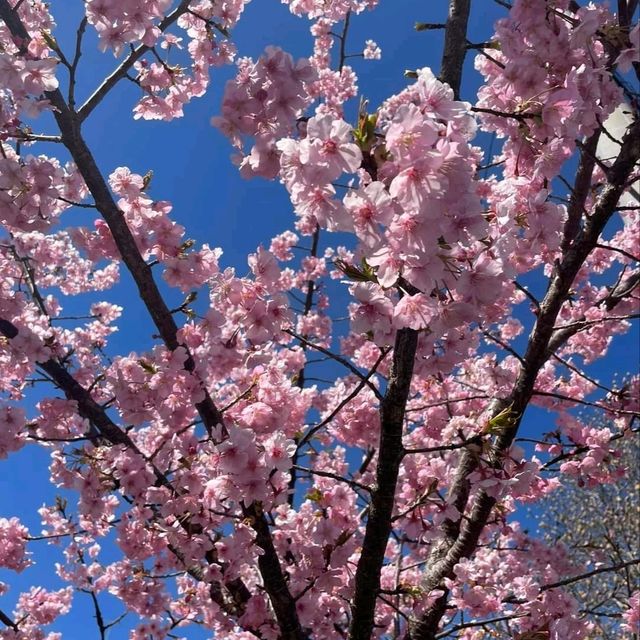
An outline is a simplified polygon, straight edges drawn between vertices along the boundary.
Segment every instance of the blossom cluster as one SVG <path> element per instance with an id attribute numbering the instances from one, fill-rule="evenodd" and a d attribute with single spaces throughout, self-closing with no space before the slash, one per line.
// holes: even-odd
<path id="1" fill-rule="evenodd" d="M 275 145 L 276 140 L 289 134 L 309 103 L 308 84 L 315 78 L 315 72 L 307 60 L 302 59 L 294 63 L 292 56 L 276 47 L 269 47 L 256 63 L 248 57 L 238 61 L 238 72 L 235 79 L 227 82 L 220 116 L 213 117 L 212 121 L 232 142 L 241 155 L 237 160 L 244 177 L 259 176 L 273 179 L 278 173 L 278 161 Z M 255 143 L 248 154 L 244 154 L 244 141 L 246 137 L 255 137 Z"/>
<path id="2" fill-rule="evenodd" d="M 232 61 L 235 55 L 234 45 L 228 38 L 229 30 L 235 26 L 248 0 L 227 0 L 218 3 L 211 0 L 183 1 L 171 11 L 173 3 L 169 0 L 137 0 L 119 1 L 91 0 L 85 4 L 87 20 L 98 33 L 100 51 L 111 50 L 116 57 L 120 57 L 127 47 L 150 48 L 157 54 L 154 58 L 143 57 L 135 62 L 136 82 L 145 93 L 134 109 L 134 118 L 169 120 L 183 115 L 183 106 L 193 98 L 202 96 L 208 87 L 210 67 L 223 65 Z M 187 35 L 186 56 L 181 56 L 179 62 L 170 61 L 170 54 L 179 55 L 183 38 L 166 31 L 166 27 L 175 22 Z M 157 46 L 166 51 L 163 58 L 158 51 Z M 181 64 L 184 57 L 186 65 Z"/>

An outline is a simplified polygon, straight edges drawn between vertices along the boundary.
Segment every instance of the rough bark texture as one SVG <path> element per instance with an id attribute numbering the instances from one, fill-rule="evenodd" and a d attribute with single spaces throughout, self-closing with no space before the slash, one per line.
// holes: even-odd
<path id="1" fill-rule="evenodd" d="M 563 237 L 561 248 L 563 255 L 576 237 L 580 229 L 580 223 L 583 215 L 586 198 L 589 192 L 589 188 L 593 172 L 596 162 L 596 151 L 601 132 L 599 128 L 586 142 L 582 151 L 574 185 L 574 189 L 570 196 L 570 200 L 567 212 L 567 219 L 564 226 Z"/>
<path id="2" fill-rule="evenodd" d="M 391 521 L 395 500 L 395 493 L 399 469 L 403 454 L 402 435 L 407 400 L 410 388 L 418 336 L 416 330 L 404 329 L 397 332 L 388 387 L 381 406 L 381 430 L 379 448 L 379 458 L 376 470 L 376 484 L 372 491 L 364 540 L 355 578 L 355 594 L 351 609 L 350 640 L 369 640 L 373 629 L 375 605 L 380 585 L 380 574 L 388 539 L 391 531 Z"/>
<path id="3" fill-rule="evenodd" d="M 449 4 L 449 13 L 445 28 L 445 37 L 440 79 L 450 85 L 454 92 L 457 100 L 459 96 L 464 61 L 467 49 L 467 29 L 471 4 L 471 0 L 451 0 Z"/>

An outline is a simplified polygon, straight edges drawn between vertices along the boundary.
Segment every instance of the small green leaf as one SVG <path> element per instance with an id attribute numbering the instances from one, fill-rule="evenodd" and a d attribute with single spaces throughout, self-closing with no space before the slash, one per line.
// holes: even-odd
<path id="1" fill-rule="evenodd" d="M 53 50 L 58 51 L 59 47 L 57 42 L 53 35 L 47 31 L 41 29 L 41 34 L 47 45 Z"/>
<path id="2" fill-rule="evenodd" d="M 369 152 L 376 141 L 377 114 L 368 114 L 366 110 L 368 101 L 362 98 L 360 105 L 357 128 L 353 130 L 354 139 L 363 151 Z"/>
<path id="3" fill-rule="evenodd" d="M 363 259 L 363 266 L 362 270 L 348 263 L 341 259 L 336 259 L 334 262 L 335 267 L 351 280 L 361 282 L 377 282 L 377 279 L 373 270 Z"/>
<path id="4" fill-rule="evenodd" d="M 487 424 L 483 430 L 483 433 L 487 433 L 496 434 L 513 425 L 516 417 L 512 409 L 512 405 L 509 405 L 488 421 Z"/>
<path id="5" fill-rule="evenodd" d="M 157 373 L 157 369 L 155 365 L 143 359 L 139 359 L 138 364 L 142 367 L 145 372 L 151 375 Z"/>
<path id="6" fill-rule="evenodd" d="M 314 502 L 318 502 L 322 500 L 323 496 L 322 492 L 316 488 L 314 488 L 306 495 L 306 499 L 310 500 Z"/>

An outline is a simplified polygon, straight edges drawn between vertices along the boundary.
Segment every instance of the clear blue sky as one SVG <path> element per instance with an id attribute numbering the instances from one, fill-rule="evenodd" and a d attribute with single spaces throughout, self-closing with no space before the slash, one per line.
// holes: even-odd
<path id="1" fill-rule="evenodd" d="M 122 82 L 94 112 L 84 126 L 84 134 L 105 175 L 123 164 L 140 174 L 153 170 L 152 197 L 173 202 L 173 218 L 188 228 L 186 236 L 224 249 L 222 264 L 246 272 L 246 255 L 262 243 L 268 246 L 271 237 L 292 226 L 293 214 L 286 191 L 277 183 L 260 180 L 243 181 L 229 159 L 231 149 L 227 141 L 208 121 L 219 111 L 224 83 L 235 74 L 234 66 L 212 70 L 212 88 L 206 96 L 187 105 L 184 118 L 170 123 L 134 121 L 130 111 L 140 92 L 132 83 Z M 408 84 L 402 71 L 427 66 L 439 71 L 442 37 L 439 31 L 416 33 L 413 28 L 414 21 L 443 22 L 446 16 L 447 1 L 382 0 L 378 9 L 353 18 L 348 52 L 361 53 L 366 39 L 373 38 L 383 50 L 382 61 L 350 60 L 357 71 L 361 91 L 373 107 Z M 52 503 L 55 492 L 48 484 L 48 455 L 33 444 L 0 464 L 0 516 L 18 515 L 35 534 L 41 529 L 36 509 L 45 502 Z M 233 35 L 240 54 L 258 57 L 267 45 L 278 45 L 298 57 L 310 55 L 312 45 L 307 21 L 295 17 L 277 0 L 253 0 Z M 145 310 L 135 301 L 135 291 L 123 268 L 122 283 L 103 297 L 125 307 L 120 333 L 112 339 L 111 348 L 114 352 L 142 351 L 151 344 L 152 327 Z M 0 598 L 0 608 L 9 612 L 19 591 L 37 583 L 54 589 L 62 586 L 52 570 L 55 554 L 42 542 L 35 557 L 42 563 L 18 576 L 0 571 L 0 579 L 12 585 L 9 595 Z M 89 28 L 79 72 L 79 100 L 87 96 L 116 62 L 111 55 L 101 55 Z M 77 595 L 75 611 L 51 628 L 63 632 L 65 640 L 98 639 L 86 596 Z M 55 35 L 65 51 L 70 51 L 83 3 L 79 0 L 50 0 L 51 9 L 59 24 Z M 489 37 L 493 21 L 505 13 L 495 2 L 475 1 L 468 38 L 476 43 Z M 629 345 L 638 344 L 636 333 L 621 343 L 604 365 L 596 370 L 603 380 L 610 380 L 612 370 L 634 365 L 628 362 Z M 473 69 L 473 54 L 468 58 L 462 97 L 472 102 L 480 79 Z M 533 410 L 524 425 L 525 432 L 539 433 L 552 427 L 544 412 Z M 92 225 L 93 211 L 83 210 L 69 214 L 66 221 Z M 90 297 L 81 296 L 68 308 L 86 309 Z M 114 629 L 110 640 L 126 639 L 126 625 Z M 184 635 L 194 640 L 203 636 L 190 632 Z M 179 293 L 173 293 L 170 301 L 181 302 Z M 54 149 L 42 147 L 39 152 L 54 153 Z M 119 612 L 107 604 L 106 611 Z"/>

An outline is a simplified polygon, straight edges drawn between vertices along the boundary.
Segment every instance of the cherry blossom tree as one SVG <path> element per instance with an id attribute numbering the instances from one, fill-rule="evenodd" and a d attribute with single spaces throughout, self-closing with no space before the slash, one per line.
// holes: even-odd
<path id="1" fill-rule="evenodd" d="M 630 470 L 627 476 L 616 483 L 596 484 L 588 488 L 581 485 L 580 479 L 564 482 L 557 492 L 550 493 L 543 503 L 540 516 L 543 536 L 551 545 L 561 544 L 565 546 L 572 561 L 582 565 L 593 563 L 599 566 L 627 565 L 619 570 L 595 574 L 591 578 L 573 583 L 568 587 L 583 608 L 593 615 L 596 635 L 606 640 L 614 640 L 620 636 L 620 618 L 629 600 L 633 596 L 638 584 L 638 565 L 626 564 L 634 558 L 640 543 L 637 523 L 640 512 L 640 472 L 636 463 L 640 455 L 640 437 L 622 438 L 616 450 L 620 455 L 620 463 Z"/>
<path id="2" fill-rule="evenodd" d="M 571 0 L 514 0 L 479 45 L 466 39 L 471 0 L 450 0 L 445 24 L 417 23 L 417 30 L 445 32 L 441 68 L 408 71 L 406 87 L 376 106 L 361 99 L 356 67 L 384 54 L 372 39 L 356 57 L 348 40 L 349 25 L 378 0 L 283 0 L 293 14 L 310 21 L 313 55 L 299 60 L 271 46 L 257 59 L 242 57 L 232 42 L 248 0 L 86 0 L 74 47 L 65 51 L 55 38 L 55 10 L 40 0 L 0 0 L 0 194 L 2 295 L 0 299 L 0 459 L 37 445 L 49 451 L 51 484 L 73 496 L 41 507 L 42 531 L 31 531 L 10 513 L 0 518 L 0 568 L 9 576 L 39 560 L 33 545 L 55 544 L 65 556 L 55 567 L 62 588 L 53 591 L 38 585 L 16 595 L 0 582 L 0 596 L 13 595 L 14 609 L 0 608 L 1 640 L 59 640 L 52 624 L 81 598 L 90 598 L 97 639 L 119 632 L 134 640 L 194 637 L 195 631 L 230 640 L 505 638 L 589 638 L 596 626 L 568 587 L 623 566 L 591 557 L 576 559 L 563 547 L 536 539 L 517 521 L 524 510 L 571 482 L 588 488 L 624 480 L 630 471 L 617 447 L 633 434 L 640 403 L 638 375 L 622 386 L 593 376 L 592 368 L 638 317 L 640 123 L 636 87 L 640 66 L 636 0 L 581 5 Z M 171 203 L 150 196 L 150 177 L 125 166 L 99 167 L 82 126 L 123 82 L 133 81 L 141 91 L 131 117 L 171 122 L 208 90 L 211 68 L 230 64 L 238 67 L 211 122 L 229 138 L 234 161 L 244 178 L 279 181 L 292 200 L 291 226 L 249 255 L 246 277 L 225 265 L 221 249 L 187 239 L 187 229 L 171 219 Z M 115 335 L 122 310 L 112 295 L 119 277 L 131 279 L 154 327 L 154 347 L 122 354 Z M 85 99 L 78 90 L 86 33 L 96 33 L 99 47 L 116 65 Z M 635 585 L 621 618 L 620 637 L 634 638 L 640 615 L 640 594 Z M 463 95 L 463 61 L 471 50 L 483 83 L 476 95 Z M 106 594 L 116 597 L 132 626 L 102 614 Z M 607 416 L 607 427 L 595 427 L 575 410 L 584 405 Z M 313 379 L 319 360 L 331 361 L 332 379 L 320 384 Z M 92 299 L 83 315 L 64 315 L 80 293 Z M 524 438 L 520 424 L 535 410 L 546 418 Z M 76 208 L 96 217 L 91 226 L 77 225 Z M 480 131 L 494 136 L 491 153 L 477 143 Z M 334 320 L 347 314 L 347 330 Z M 340 315 L 333 303 L 348 300 Z"/>

